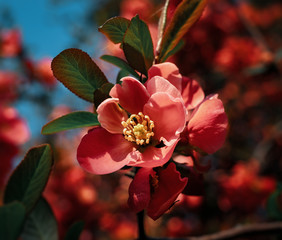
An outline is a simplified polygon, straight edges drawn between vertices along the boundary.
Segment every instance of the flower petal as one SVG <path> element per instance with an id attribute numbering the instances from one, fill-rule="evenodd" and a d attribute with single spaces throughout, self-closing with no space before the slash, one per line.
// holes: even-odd
<path id="1" fill-rule="evenodd" d="M 178 141 L 175 141 L 173 145 L 169 146 L 165 146 L 160 148 L 158 148 L 151 146 L 147 146 L 145 150 L 142 153 L 138 151 L 135 152 L 136 161 L 133 163 L 129 163 L 128 165 L 140 167 L 151 168 L 161 166 L 168 162 L 171 157 L 176 145 Z"/>
<path id="2" fill-rule="evenodd" d="M 155 93 L 160 92 L 165 92 L 171 95 L 172 97 L 177 98 L 182 98 L 181 93 L 177 88 L 164 78 L 159 76 L 154 76 L 156 77 L 153 77 L 146 82 L 146 87 L 149 94 L 152 95 Z"/>
<path id="3" fill-rule="evenodd" d="M 149 168 L 140 168 L 136 174 L 134 178 L 129 187 L 129 195 L 128 204 L 131 209 L 135 212 L 139 212 L 147 207 L 149 203 L 150 199 L 150 190 L 151 192 L 150 183 L 150 175 L 154 173 L 153 169 Z"/>
<path id="4" fill-rule="evenodd" d="M 152 95 L 148 102 L 144 107 L 144 114 L 149 115 L 150 119 L 154 121 L 154 138 L 164 142 L 165 145 L 170 145 L 174 143 L 178 139 L 179 135 L 185 127 L 185 121 L 187 112 L 182 100 L 178 98 L 174 99 L 167 93 L 159 92 L 161 93 L 156 93 Z"/>
<path id="5" fill-rule="evenodd" d="M 118 99 L 116 98 L 109 98 L 102 102 L 97 109 L 98 116 L 98 120 L 103 128 L 107 130 L 108 132 L 113 133 L 113 134 L 118 133 L 122 134 L 123 128 L 122 124 L 121 123 L 122 121 L 126 121 L 128 117 L 126 112 L 118 105 Z"/>
<path id="6" fill-rule="evenodd" d="M 119 100 L 119 104 L 126 110 L 130 113 L 133 114 L 137 114 L 138 112 L 142 112 L 144 104 L 148 101 L 149 97 L 149 95 L 144 85 L 137 80 L 131 77 L 125 77 L 121 79 L 122 83 L 122 85 L 117 84 L 111 89 L 110 94 L 113 98 L 118 98 Z"/>
<path id="7" fill-rule="evenodd" d="M 173 204 L 179 195 L 183 190 L 188 182 L 188 178 L 181 178 L 180 173 L 176 169 L 175 163 L 170 163 L 166 169 L 159 169 L 157 172 L 158 178 L 158 182 L 157 186 L 155 190 L 151 196 L 151 200 L 147 208 L 147 212 L 148 216 L 155 220 L 156 220 L 168 210 Z"/>
<path id="8" fill-rule="evenodd" d="M 80 165 L 87 171 L 91 173 L 98 174 L 104 174 L 111 173 L 118 170 L 127 164 L 131 159 L 131 153 L 135 150 L 132 144 L 124 139 L 123 135 L 119 134 L 112 134 L 107 131 L 101 127 L 97 127 L 88 132 L 82 139 L 78 147 L 77 152 L 77 158 Z"/>
<path id="9" fill-rule="evenodd" d="M 148 71 L 148 77 L 149 79 L 155 76 L 160 76 L 166 79 L 172 84 L 181 92 L 182 90 L 182 77 L 180 73 L 179 74 L 179 70 L 175 64 L 169 62 L 165 62 L 165 63 L 156 64 L 151 67 Z"/>
<path id="10" fill-rule="evenodd" d="M 223 104 L 222 104 L 221 100 L 214 98 L 206 100 L 195 109 L 189 122 L 187 127 L 189 136 L 188 134 L 190 144 L 197 147 L 210 154 L 216 151 L 221 148 L 225 140 L 227 133 L 228 124 L 228 120 L 224 110 Z"/>
<path id="11" fill-rule="evenodd" d="M 182 88 L 182 95 L 186 108 L 189 110 L 194 108 L 204 100 L 205 95 L 202 89 L 196 80 L 191 79 L 186 77 L 183 77 Z"/>

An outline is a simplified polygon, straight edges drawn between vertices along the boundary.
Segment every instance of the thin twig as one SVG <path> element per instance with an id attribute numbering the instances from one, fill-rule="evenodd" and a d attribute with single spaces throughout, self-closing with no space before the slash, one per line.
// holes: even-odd
<path id="1" fill-rule="evenodd" d="M 274 234 L 282 234 L 282 223 L 281 221 L 279 222 L 259 223 L 246 225 L 242 226 L 238 226 L 230 229 L 212 234 L 197 237 L 177 238 L 150 238 L 150 240 L 167 240 L 171 239 L 178 240 L 229 240 L 234 239 L 239 237 L 243 237 L 255 235 L 257 234 L 264 235 L 269 234 L 267 235 Z"/>
<path id="2" fill-rule="evenodd" d="M 138 240 L 144 240 L 148 239 L 145 232 L 144 225 L 144 210 L 142 211 L 137 213 L 138 225 Z"/>

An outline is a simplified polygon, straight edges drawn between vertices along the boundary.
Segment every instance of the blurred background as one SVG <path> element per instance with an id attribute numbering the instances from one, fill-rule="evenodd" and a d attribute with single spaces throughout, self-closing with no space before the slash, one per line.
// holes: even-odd
<path id="1" fill-rule="evenodd" d="M 164 0 L 80 0 L 47 0 L 37 1 L 1 0 L 0 6 L 0 197 L 9 176 L 30 147 L 47 142 L 51 143 L 55 156 L 55 166 L 44 193 L 57 219 L 61 240 L 71 224 L 80 220 L 86 223 L 81 239 L 85 240 L 100 239 L 132 239 L 137 237 L 136 216 L 127 208 L 128 188 L 131 180 L 123 172 L 101 176 L 89 175 L 78 166 L 76 160 L 76 148 L 87 129 L 73 130 L 49 136 L 41 135 L 41 127 L 52 119 L 76 110 L 92 110 L 93 106 L 75 96 L 53 77 L 50 65 L 53 58 L 63 50 L 69 48 L 78 48 L 88 53 L 105 73 L 109 80 L 114 83 L 119 70 L 98 58 L 105 53 L 122 57 L 122 51 L 98 32 L 98 27 L 111 17 L 122 16 L 129 19 L 138 14 L 149 26 L 154 44 L 156 43 L 158 21 Z M 195 79 L 200 83 L 206 94 L 219 93 L 219 97 L 223 102 L 229 119 L 230 127 L 228 137 L 223 148 L 215 154 L 208 156 L 212 163 L 212 168 L 204 177 L 204 188 L 201 196 L 193 196 L 181 195 L 179 200 L 169 212 L 155 222 L 146 218 L 146 231 L 150 236 L 182 237 L 192 235 L 200 235 L 222 230 L 244 223 L 251 223 L 282 219 L 282 196 L 281 192 L 282 164 L 282 6 L 281 0 L 209 0 L 201 18 L 184 37 L 185 44 L 182 50 L 168 60 L 175 63 L 179 68 L 181 74 Z M 168 18 L 172 17 L 173 12 L 181 0 L 171 0 L 168 10 Z M 254 236 L 246 239 L 279 239 L 274 236 Z M 275 193 L 275 204 L 268 200 Z"/>

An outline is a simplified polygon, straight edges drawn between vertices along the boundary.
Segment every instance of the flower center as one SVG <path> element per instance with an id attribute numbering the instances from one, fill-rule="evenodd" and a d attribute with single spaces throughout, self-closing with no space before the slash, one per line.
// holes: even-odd
<path id="1" fill-rule="evenodd" d="M 123 132 L 125 139 L 126 139 L 131 142 L 135 142 L 136 144 L 141 145 L 149 144 L 150 140 L 151 137 L 154 136 L 153 127 L 154 129 L 154 121 L 150 120 L 149 116 L 145 115 L 141 112 L 139 112 L 137 116 L 137 114 L 133 114 L 128 118 L 126 122 L 122 120 L 121 124 L 124 126 Z"/>

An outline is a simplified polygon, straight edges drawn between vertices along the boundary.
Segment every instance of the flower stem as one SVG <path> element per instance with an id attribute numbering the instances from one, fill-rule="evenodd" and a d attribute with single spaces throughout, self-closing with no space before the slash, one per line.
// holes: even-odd
<path id="1" fill-rule="evenodd" d="M 142 211 L 137 213 L 138 225 L 138 240 L 144 240 L 148 239 L 145 232 L 144 225 L 144 210 Z"/>

